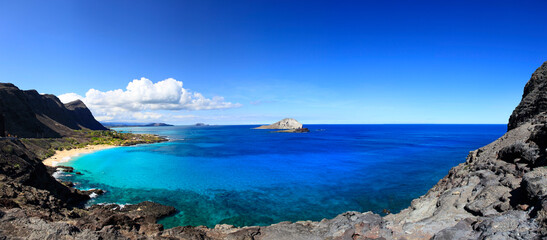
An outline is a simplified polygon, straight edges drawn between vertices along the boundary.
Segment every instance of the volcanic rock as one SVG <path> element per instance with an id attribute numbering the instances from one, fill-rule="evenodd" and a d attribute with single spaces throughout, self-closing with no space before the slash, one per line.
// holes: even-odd
<path id="1" fill-rule="evenodd" d="M 521 101 L 517 107 L 514 110 L 509 119 L 508 130 L 513 129 L 531 120 L 545 122 L 546 119 L 544 114 L 540 118 L 536 118 L 542 113 L 547 112 L 547 62 L 545 62 L 533 73 L 529 81 L 525 86 Z"/>

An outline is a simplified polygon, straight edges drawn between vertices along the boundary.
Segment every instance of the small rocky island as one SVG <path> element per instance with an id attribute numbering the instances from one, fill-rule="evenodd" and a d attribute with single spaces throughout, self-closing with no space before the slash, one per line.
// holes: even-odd
<path id="1" fill-rule="evenodd" d="M 273 129 L 278 130 L 280 130 L 275 132 L 303 133 L 304 132 L 309 132 L 309 128 L 303 128 L 302 124 L 296 120 L 292 118 L 285 118 L 273 124 L 268 125 L 264 125 L 254 128 L 255 129 Z"/>

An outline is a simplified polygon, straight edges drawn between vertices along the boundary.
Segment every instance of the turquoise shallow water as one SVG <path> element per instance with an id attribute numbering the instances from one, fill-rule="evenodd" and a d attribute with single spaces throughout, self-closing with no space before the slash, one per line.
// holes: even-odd
<path id="1" fill-rule="evenodd" d="M 469 151 L 484 146 L 502 135 L 506 130 L 506 125 L 308 125 L 311 133 L 274 133 L 268 130 L 253 130 L 251 126 L 186 126 L 139 128 L 121 128 L 117 130 L 139 133 L 152 133 L 170 137 L 171 141 L 163 143 L 108 149 L 79 157 L 68 164 L 85 175 L 65 175 L 60 178 L 77 183 L 78 188 L 102 188 L 107 193 L 91 200 L 89 204 L 102 203 L 136 203 L 149 200 L 176 207 L 179 212 L 160 221 L 167 227 L 182 225 L 205 225 L 211 227 L 222 222 L 238 226 L 271 224 L 282 221 L 315 220 L 333 217 L 345 211 L 372 211 L 380 214 L 384 208 L 396 212 L 408 206 L 411 200 L 422 195 L 454 166 L 464 161 Z"/>

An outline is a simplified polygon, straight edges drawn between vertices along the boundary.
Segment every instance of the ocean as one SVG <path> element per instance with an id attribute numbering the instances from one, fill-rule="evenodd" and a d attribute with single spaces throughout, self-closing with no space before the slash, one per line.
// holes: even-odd
<path id="1" fill-rule="evenodd" d="M 504 134 L 507 125 L 389 125 L 305 125 L 310 129 L 310 133 L 275 133 L 270 130 L 255 130 L 250 126 L 188 126 L 121 128 L 115 130 L 136 133 L 152 133 L 168 137 L 172 141 L 161 143 L 108 149 L 78 157 L 65 165 L 71 166 L 84 175 L 63 174 L 60 179 L 74 182 L 79 189 L 99 188 L 106 190 L 105 194 L 92 199 L 88 204 L 107 203 L 130 204 L 148 200 L 175 207 L 179 212 L 160 221 L 166 228 L 185 225 L 213 227 L 217 224 L 231 224 L 236 226 L 267 225 L 283 221 L 316 220 L 333 217 L 346 211 L 370 211 L 381 214 L 387 211 L 395 213 L 409 206 L 411 200 L 424 194 L 454 166 L 465 161 L 468 153 L 491 142 Z"/>

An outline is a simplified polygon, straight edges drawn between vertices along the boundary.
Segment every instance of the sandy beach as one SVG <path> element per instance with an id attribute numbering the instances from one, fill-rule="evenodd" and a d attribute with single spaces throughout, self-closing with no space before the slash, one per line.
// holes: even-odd
<path id="1" fill-rule="evenodd" d="M 62 163 L 69 162 L 72 158 L 77 156 L 81 154 L 91 153 L 100 150 L 116 147 L 117 146 L 109 145 L 90 145 L 83 148 L 74 149 L 58 151 L 51 157 L 48 158 L 43 161 L 43 164 L 49 166 L 56 166 Z"/>

